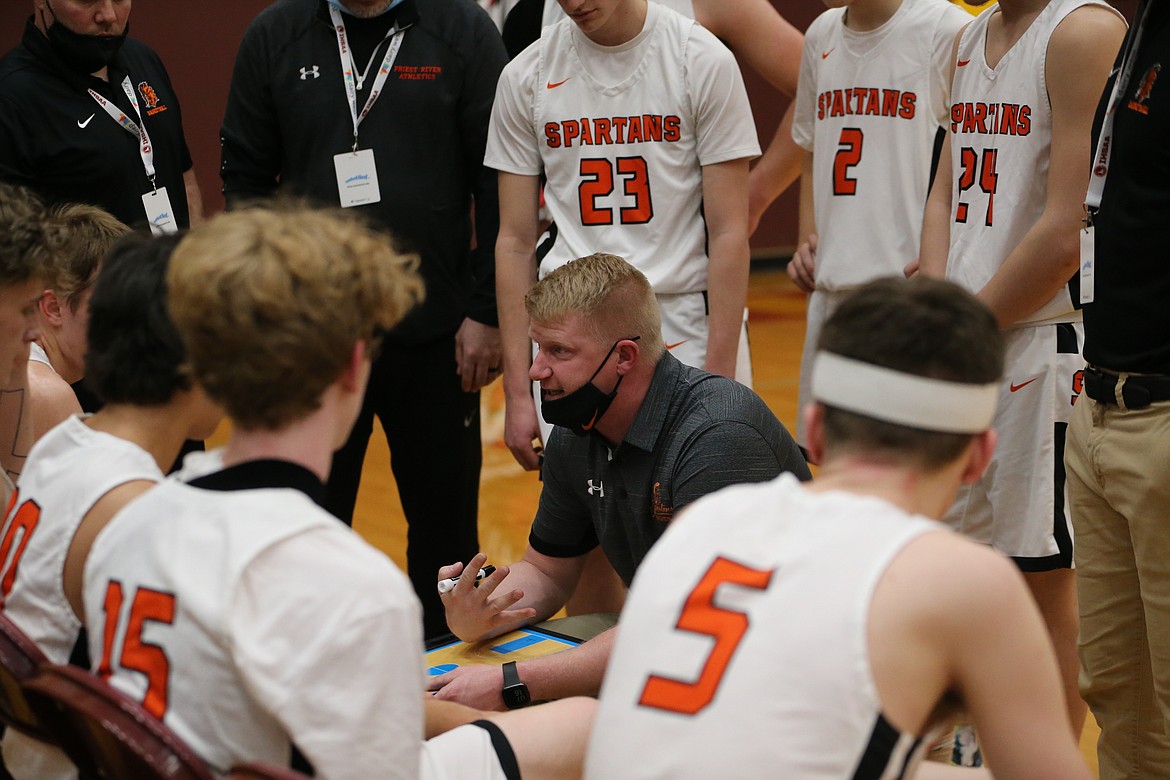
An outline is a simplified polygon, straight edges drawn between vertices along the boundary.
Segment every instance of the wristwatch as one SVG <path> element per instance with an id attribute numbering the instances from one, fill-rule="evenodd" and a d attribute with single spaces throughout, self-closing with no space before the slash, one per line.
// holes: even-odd
<path id="1" fill-rule="evenodd" d="M 503 663 L 503 684 L 502 697 L 506 708 L 510 710 L 524 707 L 531 702 L 531 697 L 527 686 L 520 680 L 515 661 Z"/>

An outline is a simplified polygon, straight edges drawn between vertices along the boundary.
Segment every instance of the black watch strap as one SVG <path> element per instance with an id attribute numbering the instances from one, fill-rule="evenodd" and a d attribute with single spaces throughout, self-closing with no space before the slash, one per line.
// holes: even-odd
<path id="1" fill-rule="evenodd" d="M 502 668 L 504 685 L 501 693 L 504 705 L 508 709 L 516 709 L 526 706 L 531 703 L 531 697 L 527 686 L 521 681 L 515 661 L 504 663 Z"/>
<path id="2" fill-rule="evenodd" d="M 505 688 L 512 687 L 521 684 L 521 682 L 517 668 L 517 662 L 510 661 L 503 664 L 503 683 Z"/>

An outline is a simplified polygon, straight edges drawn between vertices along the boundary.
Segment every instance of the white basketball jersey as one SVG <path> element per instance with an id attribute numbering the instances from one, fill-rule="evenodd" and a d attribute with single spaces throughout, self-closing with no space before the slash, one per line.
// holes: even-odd
<path id="1" fill-rule="evenodd" d="M 538 250 L 541 276 L 573 259 L 600 251 L 621 255 L 646 275 L 656 293 L 700 292 L 707 289 L 706 227 L 702 215 L 703 166 L 760 154 L 744 84 L 733 56 L 713 35 L 694 22 L 658 4 L 650 2 L 643 31 L 628 43 L 605 48 L 590 41 L 569 18 L 544 29 L 541 39 L 508 64 L 501 77 L 491 120 L 485 164 L 502 171 L 529 176 L 546 175 L 545 200 L 554 224 Z"/>
<path id="2" fill-rule="evenodd" d="M 930 183 L 930 166 L 935 138 L 949 111 L 949 63 L 956 35 L 971 17 L 947 0 L 904 0 L 894 16 L 878 29 L 860 33 L 845 27 L 846 8 L 829 9 L 813 22 L 806 33 L 792 134 L 797 144 L 813 153 L 813 198 L 819 243 L 816 254 L 816 282 L 819 289 L 841 290 L 884 276 L 901 275 L 904 267 L 918 257 L 923 211 Z"/>
<path id="3" fill-rule="evenodd" d="M 384 776 L 398 778 L 417 772 L 421 730 L 421 640 L 420 609 L 405 577 L 386 559 L 297 489 L 208 490 L 168 480 L 118 514 L 96 539 L 85 569 L 85 602 L 91 656 L 98 674 L 157 714 L 219 774 L 245 759 L 288 765 L 291 737 L 314 762 L 313 747 L 350 752 L 354 758 L 350 772 L 319 763 L 319 772 L 338 779 L 369 771 L 369 761 L 356 756 L 400 747 L 402 767 L 386 767 Z M 383 613 L 359 610 L 369 601 L 402 605 L 391 626 L 401 641 L 401 656 L 360 658 L 357 663 L 385 664 L 404 671 L 367 676 L 351 657 L 332 652 L 340 639 L 353 648 L 355 629 Z M 338 707 L 367 712 L 360 693 L 331 688 L 327 671 L 332 663 L 360 686 L 386 697 L 378 703 L 394 725 L 369 744 L 362 744 L 369 735 L 352 734 L 355 745 L 331 730 L 347 727 Z M 303 540 L 320 552 L 300 570 L 264 568 L 265 577 L 245 580 L 244 574 Z M 255 625 L 239 626 L 233 618 L 242 600 L 257 607 Z M 394 674 L 407 682 L 390 697 L 382 682 Z M 366 654 L 386 655 L 385 647 L 372 642 Z"/>
<path id="4" fill-rule="evenodd" d="M 62 582 L 65 560 L 69 546 L 84 516 L 100 498 L 116 486 L 135 480 L 159 481 L 164 477 L 151 455 L 129 441 L 90 428 L 78 417 L 70 417 L 45 435 L 32 447 L 6 518 L 0 544 L 0 589 L 3 593 L 5 615 L 24 631 L 54 663 L 67 664 L 83 627 L 65 597 Z M 77 778 L 76 768 L 59 750 L 9 729 L 3 740 L 4 763 L 17 780 L 45 780 Z"/>
<path id="5" fill-rule="evenodd" d="M 677 780 L 756 776 L 808 780 L 892 779 L 920 756 L 923 739 L 896 731 L 885 721 L 869 666 L 866 629 L 872 594 L 886 567 L 910 541 L 927 532 L 946 532 L 935 522 L 909 516 L 886 502 L 839 492 L 818 494 L 807 491 L 789 474 L 767 483 L 731 487 L 694 503 L 659 540 L 635 576 L 601 694 L 584 776 L 590 780 L 653 778 Z"/>
<path id="6" fill-rule="evenodd" d="M 1084 5 L 1110 6 L 1100 0 L 1052 0 L 993 69 L 984 58 L 988 24 L 998 11 L 997 5 L 980 14 L 964 32 L 959 45 L 953 86 L 950 126 L 952 208 L 947 278 L 974 292 L 980 292 L 1040 217 L 1046 204 L 1052 130 L 1052 118 L 1045 75 L 1046 50 L 1053 31 L 1070 12 Z M 1080 319 L 1067 286 L 1043 306 L 1020 321 L 1026 323 Z"/>
<path id="7" fill-rule="evenodd" d="M 543 11 L 542 26 L 548 26 L 559 22 L 567 17 L 557 0 L 545 0 Z M 672 9 L 689 18 L 695 18 L 693 0 L 652 0 Z"/>
<path id="8" fill-rule="evenodd" d="M 0 580 L 4 612 L 39 646 L 52 663 L 67 663 L 82 626 L 66 599 L 62 583 L 65 559 L 71 542 L 84 516 L 102 496 L 118 485 L 137 480 L 160 481 L 164 476 L 151 455 L 133 442 L 90 429 L 78 416 L 70 417 L 42 437 L 31 450 L 6 517 L 0 549 Z"/>

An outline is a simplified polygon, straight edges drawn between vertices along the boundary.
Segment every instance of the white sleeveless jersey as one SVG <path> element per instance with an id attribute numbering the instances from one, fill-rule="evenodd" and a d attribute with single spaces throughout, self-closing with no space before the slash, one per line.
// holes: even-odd
<path id="1" fill-rule="evenodd" d="M 98 500 L 116 486 L 135 480 L 160 481 L 165 477 L 150 454 L 132 442 L 89 428 L 80 418 L 73 415 L 47 433 L 32 448 L 18 484 L 16 496 L 7 513 L 0 549 L 0 588 L 4 597 L 3 612 L 19 626 L 54 663 L 67 663 L 82 627 L 65 597 L 62 581 L 66 553 L 84 516 Z"/>
<path id="2" fill-rule="evenodd" d="M 422 733 L 422 648 L 420 607 L 404 576 L 389 561 L 298 490 L 286 488 L 211 490 L 167 480 L 119 513 L 97 538 L 85 568 L 85 604 L 91 658 L 99 675 L 158 715 L 220 775 L 240 761 L 257 760 L 287 765 L 293 739 L 323 775 L 338 780 L 377 776 L 403 779 L 417 777 Z M 338 675 L 352 681 L 352 690 L 337 684 Z M 394 638 L 391 646 L 380 640 L 388 633 Z M 367 667 L 385 665 L 377 674 Z"/>
<path id="3" fill-rule="evenodd" d="M 43 364 L 55 371 L 44 349 L 39 344 L 34 341 L 29 343 L 29 360 L 35 362 Z"/>
<path id="4" fill-rule="evenodd" d="M 548 26 L 559 22 L 567 17 L 557 0 L 544 0 L 542 26 Z M 689 18 L 695 18 L 693 0 L 651 0 L 672 9 Z"/>
<path id="5" fill-rule="evenodd" d="M 845 8 L 830 9 L 817 18 L 806 31 L 792 134 L 796 143 L 813 154 L 813 199 L 819 243 L 816 254 L 817 288 L 834 291 L 853 287 L 882 276 L 902 274 L 904 266 L 918 257 L 924 206 L 930 183 L 930 166 L 935 138 L 949 111 L 949 63 L 956 35 L 971 17 L 947 0 L 905 0 L 891 19 L 875 31 L 859 32 L 845 28 Z"/>
<path id="6" fill-rule="evenodd" d="M 3 593 L 5 615 L 24 631 L 53 663 L 68 663 L 82 628 L 65 596 L 62 583 L 65 560 L 71 541 L 84 516 L 99 499 L 116 486 L 134 480 L 162 481 L 163 475 L 151 455 L 132 442 L 90 428 L 78 417 L 70 417 L 44 435 L 33 447 L 26 462 L 13 503 L 9 505 L 0 544 L 0 589 Z M 44 780 L 76 778 L 76 768 L 59 750 L 9 729 L 4 735 L 2 748 L 6 766 L 17 780 Z"/>
<path id="7" fill-rule="evenodd" d="M 500 79 L 491 120 L 485 164 L 498 170 L 528 176 L 546 175 L 545 198 L 554 226 L 538 250 L 541 276 L 575 258 L 603 250 L 624 257 L 647 276 L 656 294 L 698 292 L 707 289 L 706 227 L 702 215 L 702 166 L 759 155 L 759 148 L 743 82 L 733 55 L 706 29 L 655 2 L 649 4 L 644 30 L 630 42 L 614 47 L 600 47 L 581 33 L 570 18 L 544 29 L 541 38 L 506 66 Z"/>
<path id="8" fill-rule="evenodd" d="M 866 630 L 872 592 L 889 564 L 910 541 L 927 532 L 947 532 L 937 523 L 908 515 L 884 501 L 839 492 L 818 494 L 807 491 L 789 474 L 768 483 L 730 487 L 694 503 L 655 545 L 635 576 L 603 687 L 584 774 L 588 780 L 651 778 L 678 780 L 752 776 L 814 780 L 874 780 L 897 777 L 922 754 L 924 739 L 895 731 L 884 719 L 869 665 Z"/>
<path id="9" fill-rule="evenodd" d="M 1045 76 L 1046 51 L 1053 31 L 1070 12 L 1084 5 L 1110 6 L 1100 0 L 1052 0 L 994 68 L 989 67 L 984 56 L 988 24 L 999 8 L 995 5 L 976 18 L 964 32 L 959 45 L 952 94 L 950 133 L 952 207 L 947 278 L 974 292 L 982 290 L 1042 214 L 1046 200 L 1052 131 L 1052 116 Z M 1024 318 L 1021 323 L 1080 320 L 1070 289 L 1064 287 L 1044 306 Z"/>

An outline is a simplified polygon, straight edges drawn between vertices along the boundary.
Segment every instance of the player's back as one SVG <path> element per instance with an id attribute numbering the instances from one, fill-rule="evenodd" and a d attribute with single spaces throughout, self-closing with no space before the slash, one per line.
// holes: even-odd
<path id="1" fill-rule="evenodd" d="M 319 744 L 304 726 L 315 716 L 331 724 L 344 724 L 323 688 L 334 671 L 364 680 L 347 650 L 364 646 L 360 627 L 376 619 L 390 622 L 401 638 L 390 648 L 370 637 L 369 652 L 385 665 L 406 670 L 402 675 L 370 675 L 367 687 L 399 724 L 380 744 L 353 747 L 356 768 L 364 766 L 356 756 L 400 743 L 406 773 L 416 768 L 421 726 L 421 635 L 419 605 L 403 575 L 387 559 L 321 509 L 304 489 L 289 489 L 311 474 L 290 464 L 271 461 L 245 464 L 196 479 L 190 485 L 167 481 L 116 516 L 96 540 L 85 569 L 85 602 L 91 655 L 99 674 L 166 722 L 219 773 L 245 759 L 287 764 L 291 739 L 316 763 Z M 360 694 L 343 705 L 364 717 L 367 703 Z M 250 488 L 263 472 L 270 487 Z"/>
<path id="2" fill-rule="evenodd" d="M 786 475 L 768 484 L 733 487 L 695 503 L 653 549 L 635 578 L 605 682 L 587 765 L 587 778 L 706 778 L 757 772 L 813 780 L 885 776 L 886 767 L 901 767 L 920 752 L 922 739 L 898 732 L 884 717 L 869 664 L 866 629 L 873 589 L 893 558 L 911 541 L 939 526 L 910 516 L 882 501 L 839 493 L 813 494 Z"/>

